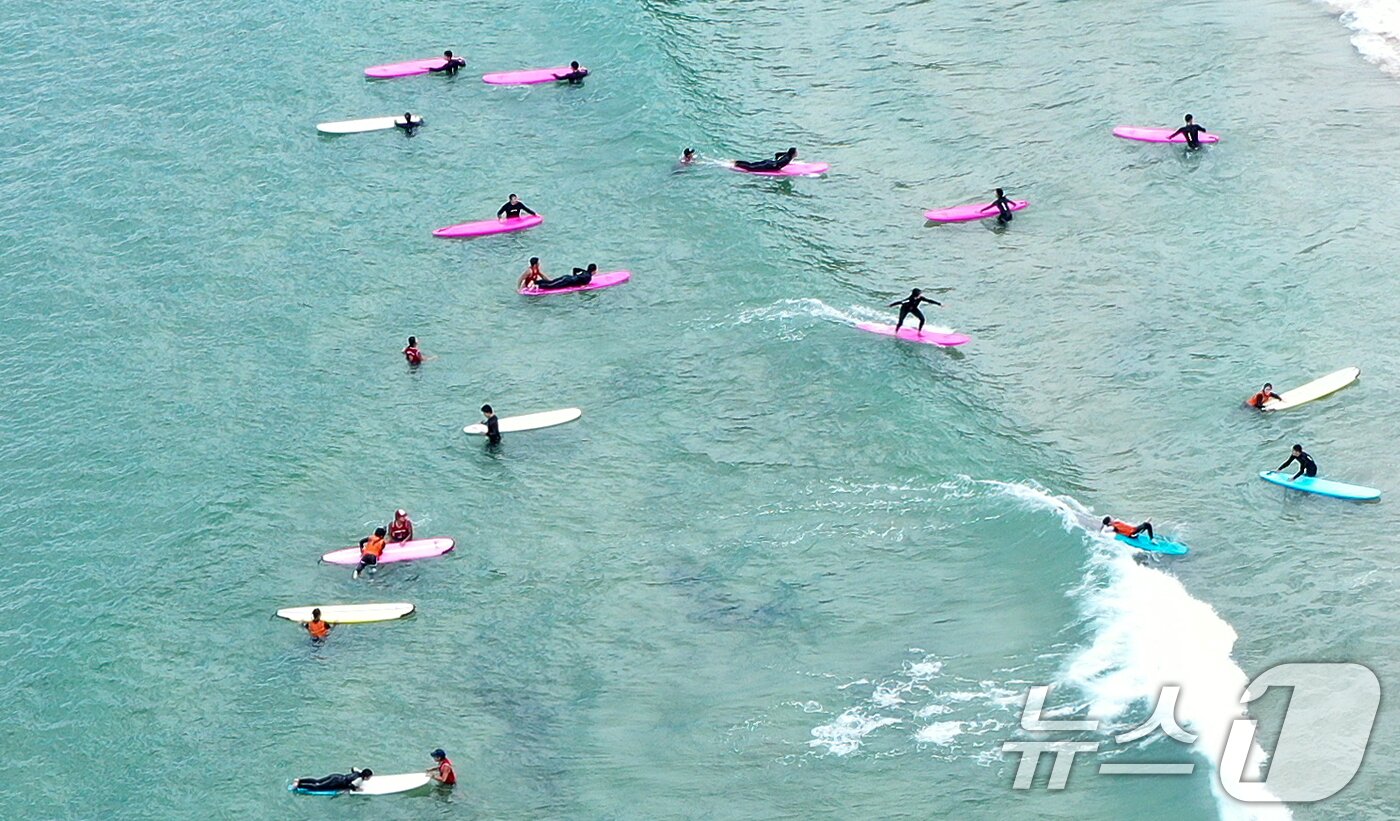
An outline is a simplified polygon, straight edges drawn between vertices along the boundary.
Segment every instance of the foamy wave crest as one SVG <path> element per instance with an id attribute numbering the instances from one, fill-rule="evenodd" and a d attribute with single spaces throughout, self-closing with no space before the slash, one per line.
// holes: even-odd
<path id="1" fill-rule="evenodd" d="M 1400 5 L 1393 0 L 1323 0 L 1329 8 L 1340 15 L 1341 22 L 1354 32 L 1351 41 L 1361 55 L 1387 73 L 1400 77 Z"/>

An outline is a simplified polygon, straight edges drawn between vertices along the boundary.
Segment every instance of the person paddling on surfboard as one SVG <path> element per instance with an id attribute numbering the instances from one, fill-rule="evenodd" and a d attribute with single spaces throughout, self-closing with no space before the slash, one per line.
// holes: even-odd
<path id="1" fill-rule="evenodd" d="M 911 315 L 917 318 L 919 322 L 918 331 L 922 332 L 926 319 L 919 309 L 919 305 L 923 303 L 930 303 L 941 307 L 942 303 L 922 296 L 922 289 L 914 288 L 908 298 L 890 303 L 887 307 L 899 307 L 900 309 L 895 329 L 897 334 L 907 317 Z"/>
<path id="2" fill-rule="evenodd" d="M 352 767 L 349 774 L 333 774 L 318 778 L 309 777 L 293 779 L 293 787 L 301 790 L 317 792 L 339 792 L 343 791 L 354 792 L 359 791 L 361 784 L 371 778 L 373 774 L 371 769 L 367 768 L 359 770 Z"/>
<path id="3" fill-rule="evenodd" d="M 377 565 L 386 545 L 386 528 L 380 527 L 375 530 L 373 535 L 360 540 L 359 546 L 361 551 L 360 560 L 351 578 L 358 579 L 366 567 Z"/>
<path id="4" fill-rule="evenodd" d="M 773 159 L 753 162 L 740 160 L 734 162 L 734 167 L 746 171 L 778 171 L 790 164 L 797 155 L 796 147 L 790 147 L 787 151 L 776 153 Z"/>
<path id="5" fill-rule="evenodd" d="M 454 76 L 460 68 L 465 67 L 466 63 L 464 59 L 455 56 L 451 50 L 445 50 L 443 56 L 445 63 L 441 66 L 435 67 L 431 67 L 427 70 L 434 73 L 443 72 L 450 76 Z"/>
<path id="6" fill-rule="evenodd" d="M 1188 150 L 1195 150 L 1200 148 L 1201 144 L 1199 140 L 1199 135 L 1206 132 L 1205 128 L 1193 122 L 1193 116 L 1187 113 L 1184 117 L 1185 124 L 1166 138 L 1170 140 L 1179 135 L 1185 136 Z"/>
<path id="7" fill-rule="evenodd" d="M 493 445 L 501 443 L 501 435 L 499 429 L 499 421 L 490 404 L 486 404 L 481 407 L 481 411 L 484 416 L 483 423 L 487 429 L 487 437 L 488 443 Z"/>
<path id="8" fill-rule="evenodd" d="M 1102 521 L 1102 528 L 1111 529 L 1117 533 L 1131 539 L 1136 537 L 1141 533 L 1146 532 L 1150 541 L 1155 538 L 1150 521 L 1144 522 L 1135 526 L 1121 520 L 1115 519 L 1110 516 L 1105 516 Z"/>
<path id="9" fill-rule="evenodd" d="M 511 219 L 518 218 L 522 212 L 535 216 L 537 214 L 521 202 L 516 194 L 513 193 L 508 196 L 508 201 L 498 210 L 497 215 L 498 220 Z"/>
<path id="10" fill-rule="evenodd" d="M 537 289 L 550 290 L 583 286 L 589 284 L 597 271 L 597 263 L 589 263 L 587 268 L 572 268 L 572 274 L 552 279 L 539 279 L 536 283 Z"/>
<path id="11" fill-rule="evenodd" d="M 313 608 L 310 621 L 305 623 L 304 626 L 314 643 L 320 643 L 327 639 L 333 626 L 322 620 L 320 608 Z"/>
<path id="12" fill-rule="evenodd" d="M 1265 383 L 1261 391 L 1252 396 L 1247 402 L 1249 406 L 1262 411 L 1266 402 L 1272 399 L 1281 401 L 1282 397 L 1278 394 L 1274 392 L 1272 383 Z"/>
<path id="13" fill-rule="evenodd" d="M 415 129 L 424 123 L 421 117 L 415 119 L 411 112 L 405 112 L 402 124 L 396 120 L 394 124 L 396 128 L 402 129 L 406 132 L 407 136 L 413 136 Z"/>
<path id="14" fill-rule="evenodd" d="M 518 289 L 524 289 L 532 287 L 536 287 L 536 283 L 546 278 L 540 266 L 540 261 L 538 257 L 532 257 L 529 261 L 529 266 L 522 274 L 518 282 Z"/>
<path id="15" fill-rule="evenodd" d="M 589 70 L 585 67 L 581 67 L 578 61 L 572 61 L 570 65 L 570 71 L 561 75 L 556 75 L 556 79 L 560 81 L 564 81 L 572 85 L 576 85 L 581 84 L 582 80 L 589 75 Z"/>
<path id="16" fill-rule="evenodd" d="M 387 528 L 388 541 L 400 543 L 413 540 L 413 523 L 404 509 L 397 509 L 394 516 Z"/>
<path id="17" fill-rule="evenodd" d="M 1276 470 L 1281 472 L 1290 464 L 1296 461 L 1299 466 L 1298 473 L 1294 475 L 1290 481 L 1295 481 L 1301 476 L 1315 477 L 1317 473 L 1317 465 L 1311 456 L 1303 450 L 1301 444 L 1293 444 L 1289 458 Z"/>
<path id="18" fill-rule="evenodd" d="M 981 210 L 984 212 L 989 211 L 994 208 L 999 211 L 997 219 L 998 223 L 1004 225 L 1013 219 L 1011 207 L 1012 201 L 1004 195 L 1003 189 L 997 188 L 995 192 L 996 197 L 992 203 Z"/>

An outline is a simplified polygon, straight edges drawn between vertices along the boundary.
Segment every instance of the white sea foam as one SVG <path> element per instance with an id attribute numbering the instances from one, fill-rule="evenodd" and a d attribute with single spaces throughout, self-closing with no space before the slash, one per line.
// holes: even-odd
<path id="1" fill-rule="evenodd" d="M 852 325 L 862 322 L 891 322 L 892 309 L 881 309 L 868 306 L 856 306 L 846 309 L 837 308 L 815 298 L 780 300 L 770 305 L 746 310 L 739 314 L 738 324 L 747 324 L 758 321 L 775 321 L 812 318 Z M 924 326 L 926 331 L 938 333 L 950 333 L 953 329 L 929 323 Z"/>
<path id="2" fill-rule="evenodd" d="M 1393 0 L 1323 0 L 1330 9 L 1339 14 L 1341 22 L 1353 31 L 1352 43 L 1362 56 L 1388 73 L 1400 77 L 1400 4 Z"/>

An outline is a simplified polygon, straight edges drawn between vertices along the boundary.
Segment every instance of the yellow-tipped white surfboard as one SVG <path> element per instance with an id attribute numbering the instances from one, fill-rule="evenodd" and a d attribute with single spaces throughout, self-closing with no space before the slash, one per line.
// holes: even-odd
<path id="1" fill-rule="evenodd" d="M 1263 406 L 1263 411 L 1273 411 L 1289 409 L 1329 395 L 1349 385 L 1359 377 L 1360 369 L 1356 367 L 1348 367 L 1279 394 L 1281 398 L 1266 401 Z"/>
<path id="2" fill-rule="evenodd" d="M 400 619 L 415 613 L 415 605 L 404 602 L 398 603 L 375 603 L 332 605 L 319 605 L 323 622 L 334 624 L 357 624 L 379 622 Z M 300 623 L 310 622 L 312 615 L 312 611 L 316 606 L 282 608 L 275 613 L 278 617 Z"/>

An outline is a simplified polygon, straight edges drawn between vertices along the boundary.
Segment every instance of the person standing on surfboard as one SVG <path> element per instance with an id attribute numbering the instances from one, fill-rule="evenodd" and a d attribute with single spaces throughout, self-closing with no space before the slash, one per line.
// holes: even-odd
<path id="1" fill-rule="evenodd" d="M 1186 139 L 1186 143 L 1189 150 L 1195 150 L 1200 148 L 1201 144 L 1199 140 L 1199 135 L 1206 132 L 1205 128 L 1193 122 L 1193 116 L 1187 113 L 1184 117 L 1185 124 L 1166 138 L 1170 140 L 1179 135 L 1183 135 Z"/>
<path id="2" fill-rule="evenodd" d="M 546 278 L 540 266 L 540 261 L 538 257 L 532 257 L 529 261 L 529 266 L 522 274 L 518 282 L 518 289 L 522 289 L 535 287 L 537 282 Z"/>
<path id="3" fill-rule="evenodd" d="M 508 201 L 498 210 L 497 215 L 498 220 L 503 220 L 507 218 L 512 219 L 518 218 L 522 212 L 535 216 L 537 214 L 521 202 L 516 194 L 513 193 L 508 196 Z"/>
<path id="4" fill-rule="evenodd" d="M 293 787 L 300 790 L 322 792 L 358 791 L 362 783 L 370 779 L 373 774 L 369 768 L 358 770 L 352 767 L 349 774 L 333 774 L 318 778 L 307 777 L 294 779 Z"/>
<path id="5" fill-rule="evenodd" d="M 379 559 L 386 545 L 386 528 L 380 527 L 375 530 L 372 536 L 361 539 L 359 545 L 361 552 L 360 560 L 351 578 L 358 579 L 365 568 L 378 564 Z"/>
<path id="6" fill-rule="evenodd" d="M 499 421 L 490 404 L 486 404 L 481 407 L 481 411 L 484 416 L 483 423 L 487 429 L 487 439 L 490 444 L 499 444 L 501 440 L 501 435 L 499 429 Z"/>
<path id="7" fill-rule="evenodd" d="M 983 212 L 989 211 L 995 208 L 999 211 L 997 219 L 998 223 L 1004 225 L 1013 219 L 1013 215 L 1011 209 L 1011 200 L 1004 195 L 1003 189 L 997 188 L 995 191 L 996 196 L 993 202 L 984 208 Z"/>
<path id="8" fill-rule="evenodd" d="M 427 70 L 434 73 L 442 72 L 454 77 L 460 68 L 465 67 L 466 63 L 464 59 L 455 56 L 451 50 L 444 50 L 443 57 L 445 61 L 443 65 L 438 67 L 431 67 Z"/>
<path id="9" fill-rule="evenodd" d="M 1294 475 L 1290 481 L 1295 481 L 1301 476 L 1315 477 L 1317 473 L 1317 465 L 1311 456 L 1303 450 L 1301 444 L 1293 444 L 1289 458 L 1276 470 L 1282 471 L 1290 464 L 1296 461 L 1299 466 L 1298 473 Z"/>
<path id="10" fill-rule="evenodd" d="M 734 167 L 744 171 L 778 171 L 790 164 L 797 155 L 796 147 L 790 147 L 787 151 L 776 153 L 773 159 L 753 162 L 740 160 L 734 162 Z"/>
<path id="11" fill-rule="evenodd" d="M 1261 391 L 1252 396 L 1247 403 L 1249 406 L 1261 411 L 1264 410 L 1265 403 L 1271 399 L 1274 399 L 1282 401 L 1282 397 L 1274 391 L 1271 383 L 1265 383 Z"/>
<path id="12" fill-rule="evenodd" d="M 1106 515 L 1101 522 L 1104 529 L 1110 528 L 1119 534 L 1129 538 L 1135 538 L 1141 533 L 1146 532 L 1150 541 L 1155 538 L 1150 521 L 1135 526 Z"/>
<path id="13" fill-rule="evenodd" d="M 304 626 L 314 643 L 321 643 L 327 639 L 332 628 L 330 624 L 322 620 L 320 608 L 313 608 L 310 621 L 305 623 Z"/>
<path id="14" fill-rule="evenodd" d="M 919 304 L 928 303 L 943 307 L 940 302 L 922 296 L 922 289 L 914 288 L 908 298 L 890 303 L 887 307 L 900 307 L 899 314 L 895 328 L 897 334 L 905 320 L 910 314 L 919 320 L 918 332 L 922 332 L 926 319 L 919 309 Z"/>
<path id="15" fill-rule="evenodd" d="M 454 786 L 457 782 L 453 765 L 443 749 L 437 748 L 430 755 L 435 762 L 435 766 L 424 771 L 432 777 L 433 781 L 442 786 Z"/>
<path id="16" fill-rule="evenodd" d="M 589 70 L 585 67 L 581 67 L 578 61 L 572 61 L 570 65 L 571 70 L 564 74 L 555 76 L 557 80 L 566 82 L 572 85 L 576 85 L 581 84 L 582 80 L 589 75 Z"/>
<path id="17" fill-rule="evenodd" d="M 392 542 L 405 542 L 413 539 L 413 523 L 404 509 L 398 509 L 387 528 L 388 540 Z"/>

